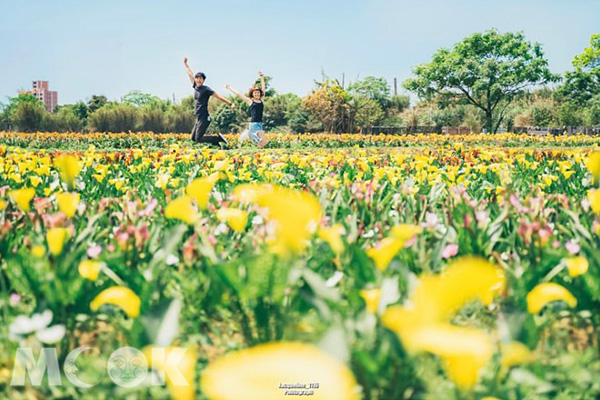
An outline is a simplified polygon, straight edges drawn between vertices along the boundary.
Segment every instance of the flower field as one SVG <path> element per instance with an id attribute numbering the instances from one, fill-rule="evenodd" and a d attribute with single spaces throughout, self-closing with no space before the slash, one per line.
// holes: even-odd
<path id="1" fill-rule="evenodd" d="M 536 137 L 510 134 L 482 135 L 272 135 L 268 147 L 215 150 L 191 144 L 187 135 L 0 133 L 0 394 L 9 399 L 164 399 L 259 400 L 296 398 L 393 400 L 398 399 L 594 399 L 600 397 L 600 188 L 600 138 L 584 136 Z M 117 386 L 104 365 L 113 351 L 126 345 L 141 350 L 154 374 L 165 376 L 164 385 L 144 381 L 132 387 Z M 35 360 L 43 347 L 55 347 L 62 378 L 60 386 L 30 381 L 15 386 L 15 376 L 29 368 L 15 361 L 16 348 L 32 348 Z M 68 354 L 78 346 L 89 350 L 70 366 Z M 71 372 L 92 386 L 84 388 L 65 377 Z M 168 357 L 179 348 L 188 349 L 179 357 Z M 185 384 L 179 383 L 173 370 L 181 371 Z M 155 357 L 160 348 L 167 360 Z"/>

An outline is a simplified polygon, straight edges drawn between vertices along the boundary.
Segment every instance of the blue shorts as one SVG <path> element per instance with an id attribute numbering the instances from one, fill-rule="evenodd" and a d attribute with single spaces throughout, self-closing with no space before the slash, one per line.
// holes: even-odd
<path id="1" fill-rule="evenodd" d="M 250 122 L 249 128 L 248 131 L 248 137 L 256 144 L 258 144 L 261 140 L 259 136 L 258 137 L 257 132 L 262 131 L 263 131 L 263 126 L 262 122 Z"/>

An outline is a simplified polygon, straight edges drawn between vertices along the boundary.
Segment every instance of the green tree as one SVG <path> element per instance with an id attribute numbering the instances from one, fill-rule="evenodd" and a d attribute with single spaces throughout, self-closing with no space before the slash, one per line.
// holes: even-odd
<path id="1" fill-rule="evenodd" d="M 88 113 L 92 113 L 104 106 L 108 103 L 106 96 L 100 95 L 92 95 L 92 96 L 88 102 L 87 107 L 88 105 Z"/>
<path id="2" fill-rule="evenodd" d="M 18 131 L 29 132 L 40 131 L 42 128 L 45 115 L 47 113 L 42 102 L 34 96 L 30 94 L 20 94 L 19 96 L 10 99 L 8 105 L 5 109 L 12 127 Z"/>
<path id="3" fill-rule="evenodd" d="M 350 131 L 355 131 L 357 126 L 361 131 L 366 127 L 377 125 L 382 120 L 385 115 L 379 103 L 375 99 L 360 95 L 356 96 L 353 96 L 349 103 L 352 123 L 351 124 Z"/>
<path id="4" fill-rule="evenodd" d="M 509 32 L 501 34 L 494 30 L 489 30 L 483 33 L 476 33 L 455 44 L 452 49 L 440 49 L 434 54 L 430 63 L 420 65 L 414 68 L 415 77 L 404 82 L 405 88 L 427 99 L 435 98 L 439 100 L 456 103 L 469 104 L 479 109 L 484 113 L 485 127 L 490 132 L 496 132 L 502 122 L 511 102 L 529 86 L 557 81 L 558 77 L 550 72 L 540 44 L 528 42 L 522 33 Z"/>
<path id="5" fill-rule="evenodd" d="M 193 111 L 188 107 L 181 105 L 173 104 L 165 113 L 165 128 L 167 132 L 178 133 L 190 133 L 195 123 L 195 119 Z"/>
<path id="6" fill-rule="evenodd" d="M 348 92 L 352 94 L 357 94 L 376 101 L 383 110 L 385 110 L 390 107 L 391 103 L 390 90 L 390 86 L 385 78 L 379 78 L 371 76 L 368 76 L 363 79 L 349 85 Z"/>
<path id="7" fill-rule="evenodd" d="M 131 105 L 139 107 L 146 105 L 150 103 L 159 104 L 160 100 L 158 97 L 136 90 L 131 91 L 122 97 L 122 103 Z"/>
<path id="8" fill-rule="evenodd" d="M 595 96 L 600 95 L 600 34 L 596 34 L 591 36 L 590 47 L 584 49 L 583 53 L 575 56 L 573 62 L 574 70 L 565 72 L 564 83 L 558 88 L 558 94 L 562 97 L 564 101 L 572 102 L 583 107 Z"/>

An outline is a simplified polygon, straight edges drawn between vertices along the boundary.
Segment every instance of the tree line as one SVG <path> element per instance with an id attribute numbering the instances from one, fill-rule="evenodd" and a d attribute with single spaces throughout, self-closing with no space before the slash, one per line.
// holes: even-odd
<path id="1" fill-rule="evenodd" d="M 369 76 L 348 84 L 324 74 L 310 94 L 302 98 L 292 93 L 280 94 L 273 88 L 271 77 L 266 77 L 267 91 L 265 106 L 264 126 L 267 131 L 308 132 L 359 132 L 368 127 L 379 125 L 401 127 L 426 126 L 465 126 L 476 132 L 485 131 L 511 130 L 518 126 L 562 127 L 567 126 L 600 126 L 600 34 L 592 35 L 589 46 L 573 58 L 573 68 L 562 75 L 551 73 L 541 44 L 529 42 L 522 33 L 500 33 L 494 29 L 472 34 L 450 48 L 438 49 L 429 62 L 414 67 L 412 77 L 403 82 L 403 88 L 417 97 L 418 101 L 411 105 L 410 95 L 394 95 L 386 78 Z M 75 132 L 126 132 L 131 131 L 189 133 L 195 121 L 192 95 L 178 103 L 134 90 L 118 101 L 110 101 L 103 95 L 93 95 L 88 101 L 58 106 L 52 113 L 47 113 L 41 102 L 32 95 L 24 94 L 9 99 L 6 104 L 0 104 L 0 130 Z M 234 132 L 245 128 L 249 119 L 248 106 L 236 97 L 229 97 L 237 106 L 235 111 L 218 102 L 210 102 L 211 131 Z"/>

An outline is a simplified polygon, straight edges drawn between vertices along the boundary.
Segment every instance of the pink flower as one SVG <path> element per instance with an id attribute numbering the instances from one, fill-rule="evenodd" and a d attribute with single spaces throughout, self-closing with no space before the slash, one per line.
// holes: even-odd
<path id="1" fill-rule="evenodd" d="M 565 245 L 565 247 L 567 250 L 571 255 L 575 255 L 579 253 L 581 249 L 579 244 L 573 240 L 569 240 Z"/>
<path id="2" fill-rule="evenodd" d="M 16 293 L 12 293 L 10 296 L 10 302 L 11 306 L 15 306 L 16 305 L 21 301 L 21 297 L 20 295 Z"/>
<path id="3" fill-rule="evenodd" d="M 446 246 L 442 252 L 442 258 L 447 259 L 456 255 L 458 251 L 459 247 L 457 244 L 450 244 Z"/>
<path id="4" fill-rule="evenodd" d="M 98 245 L 92 245 L 87 251 L 88 258 L 89 257 L 93 259 L 98 258 L 102 250 L 102 247 Z"/>

